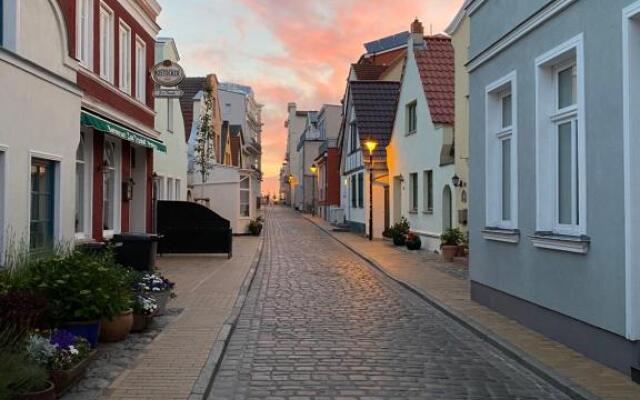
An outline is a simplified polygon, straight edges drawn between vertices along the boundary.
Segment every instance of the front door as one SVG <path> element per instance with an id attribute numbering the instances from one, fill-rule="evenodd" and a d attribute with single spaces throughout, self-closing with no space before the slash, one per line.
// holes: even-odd
<path id="1" fill-rule="evenodd" d="M 384 189 L 384 227 L 385 231 L 389 229 L 390 225 L 390 193 L 389 186 L 385 184 Z"/>
<path id="2" fill-rule="evenodd" d="M 37 252 L 47 251 L 53 249 L 54 235 L 54 204 L 55 200 L 54 167 L 54 162 L 40 159 L 33 159 L 31 167 L 31 200 L 30 223 L 30 250 Z"/>
<path id="3" fill-rule="evenodd" d="M 398 223 L 402 215 L 401 209 L 402 205 L 402 178 L 399 176 L 393 178 L 393 194 L 394 198 L 393 205 L 394 210 L 393 211 L 393 219 L 394 223 Z"/>

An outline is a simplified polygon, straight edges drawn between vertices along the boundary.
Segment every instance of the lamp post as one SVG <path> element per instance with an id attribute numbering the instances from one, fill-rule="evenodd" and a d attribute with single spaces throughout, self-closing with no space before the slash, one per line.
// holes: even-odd
<path id="1" fill-rule="evenodd" d="M 316 208 L 315 204 L 316 178 L 316 174 L 318 169 L 316 165 L 314 163 L 310 168 L 310 170 L 313 175 L 312 196 L 312 216 L 315 216 L 315 212 Z"/>
<path id="2" fill-rule="evenodd" d="M 366 148 L 369 150 L 369 170 L 370 174 L 369 178 L 369 195 L 370 199 L 369 204 L 369 240 L 371 241 L 373 238 L 373 194 L 372 190 L 373 176 L 373 160 L 372 156 L 377 146 L 377 142 L 369 138 L 365 143 Z"/>

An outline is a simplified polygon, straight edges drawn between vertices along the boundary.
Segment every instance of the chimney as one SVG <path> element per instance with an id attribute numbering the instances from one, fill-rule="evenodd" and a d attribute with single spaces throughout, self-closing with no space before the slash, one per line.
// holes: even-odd
<path id="1" fill-rule="evenodd" d="M 414 46 L 424 46 L 424 29 L 422 23 L 416 18 L 411 24 L 410 30 L 411 34 L 411 40 Z"/>
<path id="2" fill-rule="evenodd" d="M 293 112 L 295 112 L 297 108 L 297 106 L 295 102 L 292 102 L 288 103 L 288 109 L 289 113 L 291 113 L 293 109 Z"/>

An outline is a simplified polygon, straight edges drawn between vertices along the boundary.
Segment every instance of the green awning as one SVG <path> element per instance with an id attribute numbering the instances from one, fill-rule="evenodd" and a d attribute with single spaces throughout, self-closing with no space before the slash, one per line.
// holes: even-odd
<path id="1" fill-rule="evenodd" d="M 141 133 L 132 130 L 121 125 L 107 120 L 99 116 L 83 110 L 81 112 L 81 125 L 87 126 L 103 132 L 111 134 L 125 140 L 145 147 L 152 148 L 162 152 L 166 152 L 166 146 L 162 141 L 151 138 Z"/>

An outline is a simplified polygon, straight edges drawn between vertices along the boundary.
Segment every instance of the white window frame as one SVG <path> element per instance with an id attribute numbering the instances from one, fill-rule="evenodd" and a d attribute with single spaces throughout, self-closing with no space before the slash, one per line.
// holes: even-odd
<path id="1" fill-rule="evenodd" d="M 100 2 L 99 23 L 100 27 L 99 31 L 100 59 L 100 77 L 105 80 L 113 84 L 114 82 L 114 68 L 115 64 L 114 55 L 115 16 L 113 10 L 107 6 L 104 2 Z M 103 23 L 103 16 L 106 15 L 109 21 L 109 28 L 105 35 Z"/>
<path id="2" fill-rule="evenodd" d="M 93 135 L 86 131 L 84 132 L 84 145 L 83 149 L 84 153 L 84 177 L 83 184 L 85 189 L 83 199 L 83 222 L 82 231 L 74 233 L 77 240 L 87 239 L 91 237 L 92 215 L 92 202 L 93 192 L 92 188 L 93 154 Z"/>
<path id="3" fill-rule="evenodd" d="M 640 1 L 636 1 L 622 10 L 623 77 L 623 119 L 625 199 L 625 230 L 626 308 L 626 337 L 630 340 L 640 340 L 640 334 L 640 270 L 640 249 L 638 245 L 640 238 L 640 208 L 636 206 L 640 200 L 640 155 L 638 151 L 640 147 L 640 115 L 637 111 L 640 106 L 640 73 L 640 49 L 638 45 L 640 38 Z"/>
<path id="4" fill-rule="evenodd" d="M 93 63 L 94 11 L 93 13 L 95 5 L 94 0 L 76 0 L 76 57 L 79 61 L 81 65 L 88 69 L 92 69 Z M 82 21 L 81 10 L 88 10 L 87 21 L 87 30 L 83 32 L 82 25 Z"/>
<path id="5" fill-rule="evenodd" d="M 54 220 L 53 231 L 53 240 L 54 246 L 62 240 L 63 236 L 61 220 L 62 216 L 61 203 L 61 184 L 60 168 L 64 159 L 61 155 L 33 150 L 29 151 L 30 156 L 28 160 L 29 164 L 29 168 L 27 204 L 27 217 L 26 221 L 30 221 L 27 227 L 26 238 L 30 238 L 31 231 L 30 227 L 31 215 L 31 189 L 32 185 L 30 172 L 33 159 L 40 159 L 53 162 L 54 168 L 54 209 L 53 216 Z"/>
<path id="6" fill-rule="evenodd" d="M 107 239 L 112 238 L 115 233 L 120 231 L 121 224 L 121 184 L 122 180 L 121 171 L 121 156 L 122 154 L 120 141 L 105 138 L 104 142 L 104 146 L 109 142 L 114 144 L 114 178 L 113 209 L 113 229 L 107 230 L 103 230 L 103 237 Z M 103 199 L 101 199 L 104 208 L 104 193 L 103 194 Z M 102 222 L 104 228 L 104 219 Z M 103 210 L 103 217 L 104 215 L 104 209 Z M 104 153 L 104 148 L 103 149 L 103 155 Z M 104 168 L 103 164 L 102 168 Z"/>
<path id="7" fill-rule="evenodd" d="M 251 216 L 251 181 L 250 176 L 246 175 L 240 176 L 239 187 L 238 185 L 239 190 L 238 194 L 239 198 L 239 203 L 238 201 L 239 207 L 238 211 L 239 213 L 239 218 L 244 219 L 249 219 Z M 248 215 L 242 215 L 242 205 L 244 204 L 242 200 L 242 196 L 240 195 L 243 191 L 248 192 L 248 198 L 247 202 L 248 206 Z M 242 183 L 245 179 L 248 183 L 248 188 L 242 188 Z"/>
<path id="8" fill-rule="evenodd" d="M 585 112 L 583 35 L 579 34 L 535 59 L 536 103 L 536 230 L 543 232 L 551 232 L 555 234 L 575 236 L 585 235 L 587 231 L 586 162 L 586 135 Z M 557 152 L 558 128 L 559 124 L 575 119 L 578 128 L 573 140 L 579 141 L 576 147 L 573 143 L 571 148 L 578 152 L 571 157 L 578 169 L 577 182 L 572 181 L 573 193 L 579 197 L 576 211 L 580 217 L 577 224 L 559 224 L 558 175 L 558 156 Z M 577 96 L 575 105 L 558 110 L 558 100 L 557 73 L 575 61 Z"/>
<path id="9" fill-rule="evenodd" d="M 171 177 L 167 177 L 167 197 L 166 199 L 171 201 L 174 200 L 175 200 L 174 193 L 174 187 L 175 189 L 174 183 L 174 179 Z"/>
<path id="10" fill-rule="evenodd" d="M 181 179 L 177 178 L 174 179 L 175 186 L 174 199 L 178 201 L 182 200 L 181 195 Z"/>
<path id="11" fill-rule="evenodd" d="M 131 93 L 131 74 L 132 70 L 131 66 L 132 64 L 131 60 L 132 48 L 132 29 L 120 19 L 118 35 L 119 41 L 119 54 L 118 58 L 119 66 L 119 86 L 122 91 L 130 95 Z M 122 35 L 126 33 L 126 39 Z"/>
<path id="12" fill-rule="evenodd" d="M 417 132 L 417 126 L 418 122 L 417 115 L 417 100 L 413 100 L 408 102 L 405 106 L 405 135 L 409 135 L 413 134 Z M 413 114 L 410 112 L 413 108 Z M 414 126 L 410 125 L 414 124 Z"/>
<path id="13" fill-rule="evenodd" d="M 418 172 L 411 172 L 409 175 L 409 213 L 417 213 L 419 205 L 419 187 Z"/>
<path id="14" fill-rule="evenodd" d="M 433 170 L 423 170 L 423 213 L 429 214 L 433 213 L 434 192 L 433 191 Z M 431 199 L 431 204 L 429 204 L 429 199 Z"/>
<path id="15" fill-rule="evenodd" d="M 486 173 L 485 182 L 485 222 L 486 226 L 513 230 L 518 228 L 518 157 L 517 72 L 514 71 L 491 83 L 485 89 L 485 169 Z M 509 138 L 511 151 L 510 164 L 510 187 L 511 191 L 510 202 L 510 220 L 503 219 L 503 192 L 502 145 Z M 507 95 L 511 95 L 511 126 L 503 128 L 502 101 Z"/>
<path id="16" fill-rule="evenodd" d="M 136 35 L 135 46 L 135 64 L 136 68 L 135 72 L 136 76 L 136 84 L 135 97 L 140 103 L 146 104 L 146 80 L 147 76 L 146 72 L 147 68 L 146 63 L 146 44 L 140 37 Z"/>

